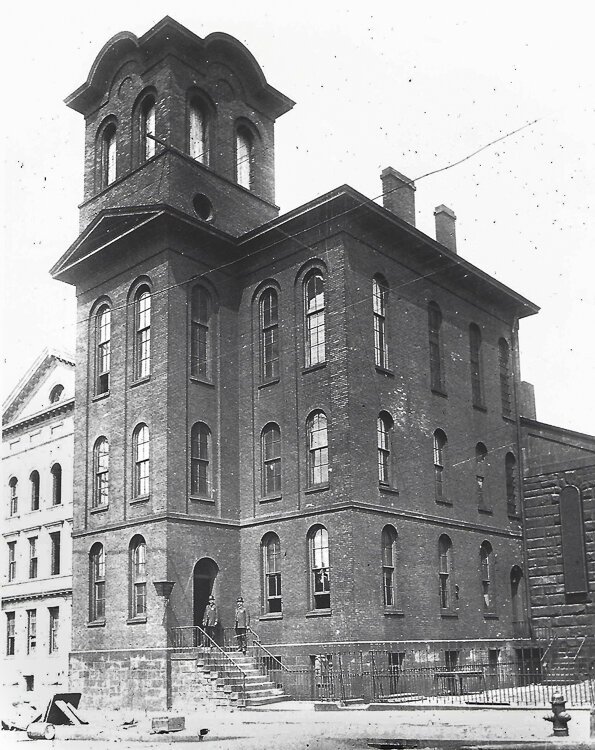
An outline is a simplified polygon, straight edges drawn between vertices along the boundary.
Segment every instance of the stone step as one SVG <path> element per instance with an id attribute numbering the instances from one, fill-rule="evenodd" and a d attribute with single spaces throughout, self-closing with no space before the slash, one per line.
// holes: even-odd
<path id="1" fill-rule="evenodd" d="M 279 696 L 274 696 L 258 698 L 246 698 L 245 703 L 246 706 L 255 707 L 272 704 L 291 700 L 291 697 L 286 695 L 277 695 Z"/>

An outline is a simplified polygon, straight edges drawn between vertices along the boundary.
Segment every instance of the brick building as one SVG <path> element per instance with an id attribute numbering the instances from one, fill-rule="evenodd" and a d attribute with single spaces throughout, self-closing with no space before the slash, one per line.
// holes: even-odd
<path id="1" fill-rule="evenodd" d="M 168 664 L 172 631 L 201 623 L 207 595 L 216 594 L 224 627 L 232 627 L 235 596 L 244 595 L 260 638 L 279 654 L 314 658 L 339 642 L 366 648 L 373 642 L 480 639 L 484 645 L 512 638 L 525 616 L 518 463 L 518 321 L 538 308 L 456 254 L 455 215 L 446 205 L 436 208 L 436 241 L 415 228 L 414 184 L 390 166 L 382 172 L 383 207 L 345 185 L 279 217 L 274 201 L 274 122 L 294 103 L 267 83 L 257 62 L 240 42 L 219 32 L 202 39 L 167 17 L 140 38 L 121 32 L 101 50 L 85 83 L 66 100 L 86 118 L 85 193 L 80 209 L 80 236 L 51 271 L 55 278 L 76 285 L 78 302 L 75 467 L 74 558 L 73 681 L 92 695 L 114 674 L 112 701 L 138 690 L 153 675 L 149 699 L 157 704 L 172 673 Z"/>
<path id="2" fill-rule="evenodd" d="M 72 591 L 71 556 L 74 407 L 74 362 L 70 356 L 56 351 L 44 351 L 3 404 L 2 463 L 5 502 L 2 507 L 2 577 L 1 606 L 5 638 L 1 665 L 3 690 L 31 691 L 50 686 L 67 686 L 70 643 Z"/>

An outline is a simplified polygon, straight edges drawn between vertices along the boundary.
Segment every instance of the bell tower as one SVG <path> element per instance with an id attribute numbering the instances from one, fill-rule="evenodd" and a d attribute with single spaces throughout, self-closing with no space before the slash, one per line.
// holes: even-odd
<path id="1" fill-rule="evenodd" d="M 80 228 L 82 232 L 103 210 L 163 205 L 180 211 L 237 237 L 276 216 L 274 177 L 274 120 L 292 108 L 293 102 L 268 84 L 257 61 L 239 41 L 225 33 L 213 33 L 202 39 L 167 16 L 140 38 L 126 31 L 111 38 L 97 56 L 86 82 L 66 99 L 66 104 L 86 117 L 84 199 L 80 207 Z"/>

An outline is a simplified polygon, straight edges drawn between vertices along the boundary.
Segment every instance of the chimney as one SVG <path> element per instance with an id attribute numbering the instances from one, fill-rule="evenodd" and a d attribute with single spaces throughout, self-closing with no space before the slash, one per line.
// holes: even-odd
<path id="1" fill-rule="evenodd" d="M 456 234 L 455 229 L 456 219 L 456 215 L 451 209 L 444 205 L 440 205 L 434 209 L 436 233 L 436 241 L 443 245 L 453 252 L 457 253 L 456 244 Z"/>
<path id="2" fill-rule="evenodd" d="M 536 404 L 535 399 L 534 386 L 527 381 L 521 381 L 520 386 L 520 412 L 521 416 L 534 420 L 536 420 Z"/>
<path id="3" fill-rule="evenodd" d="M 381 176 L 383 199 L 383 206 L 400 218 L 412 225 L 415 226 L 415 187 L 414 182 L 391 167 L 387 167 L 381 172 Z"/>

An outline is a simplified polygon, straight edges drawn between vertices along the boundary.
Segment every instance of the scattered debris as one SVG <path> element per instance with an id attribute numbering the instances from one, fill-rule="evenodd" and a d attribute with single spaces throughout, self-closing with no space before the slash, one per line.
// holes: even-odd
<path id="1" fill-rule="evenodd" d="M 35 705 L 26 700 L 21 701 L 14 701 L 11 705 L 10 709 L 5 713 L 1 721 L 2 730 L 14 730 L 25 731 L 30 724 L 41 719 L 41 714 Z"/>
<path id="2" fill-rule="evenodd" d="M 32 722 L 27 728 L 27 735 L 29 739 L 44 739 L 53 740 L 55 737 L 55 728 L 53 724 L 45 722 Z"/>
<path id="3" fill-rule="evenodd" d="M 207 734 L 209 733 L 209 729 L 208 728 L 204 728 L 199 730 L 199 741 L 202 741 Z"/>
<path id="4" fill-rule="evenodd" d="M 152 719 L 152 733 L 166 733 L 180 731 L 185 729 L 185 716 L 165 716 L 163 717 L 156 717 Z"/>
<path id="5" fill-rule="evenodd" d="M 127 729 L 137 725 L 137 722 L 135 718 L 131 718 L 131 719 L 123 721 L 122 728 Z"/>

